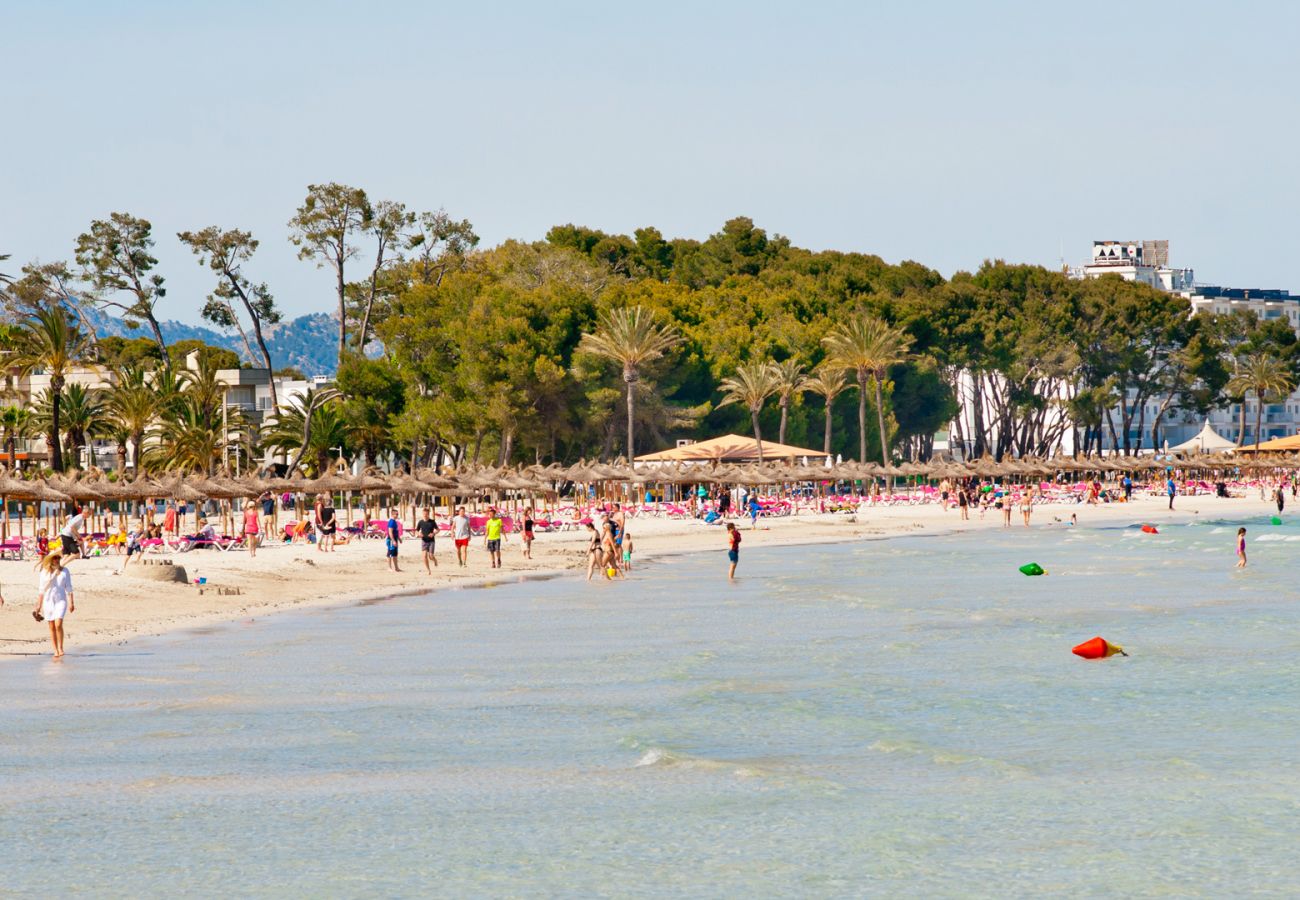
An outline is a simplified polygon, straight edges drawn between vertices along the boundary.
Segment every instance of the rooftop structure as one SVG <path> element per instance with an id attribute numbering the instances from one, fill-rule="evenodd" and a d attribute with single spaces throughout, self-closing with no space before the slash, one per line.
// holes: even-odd
<path id="1" fill-rule="evenodd" d="M 1094 278 L 1106 275 L 1117 275 L 1125 280 L 1143 283 L 1166 291 L 1177 292 L 1190 289 L 1194 283 L 1194 270 L 1169 267 L 1169 242 L 1164 240 L 1123 241 L 1102 240 L 1093 242 L 1091 260 L 1088 264 L 1068 270 L 1076 278 Z"/>

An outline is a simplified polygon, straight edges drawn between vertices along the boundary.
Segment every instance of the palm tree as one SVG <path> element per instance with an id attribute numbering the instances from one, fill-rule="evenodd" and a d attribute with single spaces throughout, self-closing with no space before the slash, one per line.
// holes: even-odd
<path id="1" fill-rule="evenodd" d="M 50 377 L 51 425 L 49 434 L 52 467 L 57 471 L 63 471 L 63 456 L 60 438 L 62 395 L 68 373 L 91 357 L 91 343 L 81 331 L 70 322 L 65 308 L 58 303 L 36 310 L 21 323 L 11 364 L 19 368 L 25 375 L 41 369 Z"/>
<path id="2" fill-rule="evenodd" d="M 777 386 L 776 393 L 780 410 L 779 436 L 778 443 L 785 444 L 788 413 L 793 396 L 803 390 L 807 379 L 803 365 L 793 358 L 772 365 L 777 377 Z"/>
<path id="3" fill-rule="evenodd" d="M 889 451 L 883 411 L 882 383 L 889 366 L 907 360 L 912 341 L 910 336 L 879 319 L 865 314 L 860 314 L 849 321 L 836 325 L 822 341 L 828 350 L 830 363 L 856 375 L 859 392 L 859 412 L 860 462 L 866 463 L 866 403 L 865 390 L 869 377 L 874 385 L 883 465 L 889 465 Z"/>
<path id="4" fill-rule="evenodd" d="M 143 451 L 144 437 L 157 417 L 160 409 L 168 404 L 162 401 L 161 393 L 149 382 L 149 372 L 139 365 L 128 364 L 118 368 L 114 374 L 114 387 L 107 392 L 106 413 L 123 440 L 119 440 L 119 465 L 125 469 L 125 451 L 128 440 L 133 450 L 133 467 L 139 472 Z"/>
<path id="5" fill-rule="evenodd" d="M 735 403 L 743 404 L 750 412 L 753 431 L 757 446 L 759 464 L 763 461 L 762 444 L 759 415 L 767 400 L 779 390 L 780 378 L 776 366 L 770 362 L 754 363 L 737 367 L 734 375 L 721 381 L 719 386 L 724 394 L 718 408 Z"/>
<path id="6" fill-rule="evenodd" d="M 276 420 L 263 435 L 263 443 L 283 453 L 302 448 L 304 434 L 309 435 L 305 457 L 312 462 L 312 473 L 318 476 L 328 469 L 332 452 L 336 448 L 346 446 L 347 426 L 338 403 L 332 402 L 321 403 L 314 395 L 318 392 L 310 389 L 307 396 L 281 406 Z M 306 422 L 308 409 L 314 410 L 310 424 Z"/>
<path id="7" fill-rule="evenodd" d="M 640 369 L 647 363 L 660 357 L 683 340 L 673 328 L 658 325 L 650 311 L 638 306 L 630 308 L 611 310 L 600 316 L 597 330 L 593 333 L 583 333 L 578 350 L 614 360 L 621 365 L 626 386 L 627 421 L 627 459 L 634 460 L 634 388 L 640 377 Z"/>
<path id="8" fill-rule="evenodd" d="M 210 475 L 224 459 L 229 446 L 242 444 L 242 438 L 230 441 L 230 433 L 238 431 L 242 423 L 241 411 L 237 408 L 229 409 L 227 425 L 223 425 L 220 415 L 214 417 L 198 396 L 183 394 L 155 429 L 158 444 L 157 453 L 160 460 L 167 468 Z"/>
<path id="9" fill-rule="evenodd" d="M 188 397 L 211 415 L 220 418 L 224 404 L 228 385 L 217 378 L 217 368 L 210 362 L 205 354 L 198 354 L 197 368 L 181 371 L 177 385 L 180 393 Z"/>
<path id="10" fill-rule="evenodd" d="M 832 440 L 832 424 L 834 400 L 849 387 L 841 368 L 821 366 L 804 383 L 804 389 L 823 397 L 825 401 L 824 453 L 829 456 L 831 452 Z"/>
<path id="11" fill-rule="evenodd" d="M 67 385 L 60 402 L 60 423 L 68 454 L 74 467 L 80 468 L 80 452 L 90 440 L 103 436 L 110 424 L 103 400 L 98 391 L 90 390 L 80 382 Z M 45 390 L 33 398 L 35 424 L 48 435 L 54 432 L 54 395 L 52 390 Z"/>
<path id="12" fill-rule="evenodd" d="M 274 424 L 269 427 L 263 439 L 267 445 L 285 451 L 292 449 L 297 450 L 286 473 L 290 478 L 298 468 L 305 454 L 311 452 L 322 469 L 327 460 L 329 449 L 336 446 L 343 446 L 347 428 L 336 402 L 342 395 L 335 388 L 308 389 L 305 395 L 297 397 L 281 406 Z M 315 434 L 318 420 L 323 426 L 321 435 Z"/>
<path id="13" fill-rule="evenodd" d="M 0 408 L 0 429 L 3 433 L 3 443 L 8 466 L 11 470 L 15 467 L 16 445 L 18 440 L 30 437 L 36 432 L 31 411 L 21 406 L 10 405 Z"/>
<path id="14" fill-rule="evenodd" d="M 1295 389 L 1295 378 L 1287 366 L 1281 359 L 1266 353 L 1254 353 L 1243 358 L 1227 386 L 1230 391 L 1241 394 L 1244 408 L 1246 392 L 1254 392 L 1256 399 L 1256 411 L 1254 439 L 1256 454 L 1259 447 L 1263 405 L 1267 402 L 1282 400 Z"/>

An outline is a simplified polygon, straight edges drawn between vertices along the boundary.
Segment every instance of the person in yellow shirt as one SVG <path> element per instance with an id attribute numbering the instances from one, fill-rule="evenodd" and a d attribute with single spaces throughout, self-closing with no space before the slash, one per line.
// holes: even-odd
<path id="1" fill-rule="evenodd" d="M 489 554 L 492 568 L 500 568 L 502 564 L 501 545 L 504 536 L 503 525 L 503 520 L 497 509 L 494 507 L 489 510 L 489 515 L 485 527 L 485 544 Z"/>

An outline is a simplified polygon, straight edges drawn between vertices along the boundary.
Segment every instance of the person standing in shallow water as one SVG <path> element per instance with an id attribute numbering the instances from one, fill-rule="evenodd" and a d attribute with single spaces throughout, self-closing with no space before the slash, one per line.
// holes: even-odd
<path id="1" fill-rule="evenodd" d="M 48 623 L 53 650 L 53 657 L 57 659 L 64 655 L 64 634 L 63 621 L 66 615 L 75 611 L 75 600 L 70 573 L 62 563 L 63 559 L 61 553 L 53 552 L 44 557 L 37 565 L 40 572 L 39 590 L 35 615 L 39 621 L 42 617 Z"/>
<path id="2" fill-rule="evenodd" d="M 1246 542 L 1245 537 L 1247 530 L 1245 527 L 1240 527 L 1237 536 L 1236 556 L 1237 554 L 1237 561 L 1236 568 L 1245 568 L 1247 564 Z"/>
<path id="3" fill-rule="evenodd" d="M 742 538 L 740 530 L 736 528 L 735 524 L 730 522 L 726 525 L 729 542 L 728 556 L 729 562 L 728 581 L 735 580 L 735 575 L 738 563 L 739 551 Z"/>

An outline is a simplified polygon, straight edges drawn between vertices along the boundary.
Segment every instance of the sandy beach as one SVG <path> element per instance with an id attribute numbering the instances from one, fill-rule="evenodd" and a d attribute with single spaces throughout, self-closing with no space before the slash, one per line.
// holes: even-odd
<path id="1" fill-rule="evenodd" d="M 504 568 L 491 570 L 481 536 L 472 542 L 468 567 L 457 567 L 451 539 L 438 540 L 439 565 L 431 576 L 424 573 L 417 540 L 403 541 L 400 574 L 386 571 L 382 540 L 356 540 L 332 553 L 317 552 L 314 545 L 276 544 L 262 547 L 254 559 L 241 551 L 202 550 L 145 557 L 142 566 L 133 561 L 122 577 L 113 574 L 123 561 L 117 554 L 73 562 L 77 609 L 65 623 L 69 653 L 97 644 L 125 642 L 135 637 L 262 617 L 301 607 L 353 603 L 400 594 L 438 593 L 463 587 L 513 583 L 521 579 L 558 573 L 579 574 L 586 566 L 586 533 L 570 531 L 538 534 L 531 561 L 521 557 L 522 545 L 515 536 L 503 548 Z M 743 520 L 744 555 L 761 552 L 764 547 L 891 538 L 896 536 L 1001 529 L 1001 517 L 996 509 L 961 522 L 958 510 L 926 505 L 865 508 L 857 514 L 808 514 L 761 520 L 756 532 Z M 1033 513 L 1032 528 L 1066 527 L 1073 512 L 1082 526 L 1185 522 L 1194 517 L 1264 522 L 1276 511 L 1273 502 L 1251 498 L 1180 497 L 1171 513 L 1164 497 L 1137 496 L 1131 504 L 1039 505 Z M 36 580 L 33 560 L 0 562 L 0 582 L 7 605 L 0 609 L 0 657 L 48 653 L 48 631 L 32 619 Z M 635 565 L 673 554 L 718 551 L 720 578 L 725 578 L 724 530 L 695 521 L 642 515 L 629 520 L 628 529 L 635 541 Z M 184 567 L 185 581 L 166 580 L 174 567 Z M 1018 510 L 1013 517 L 1012 534 L 1024 531 Z M 207 580 L 201 588 L 192 582 L 199 577 Z"/>

